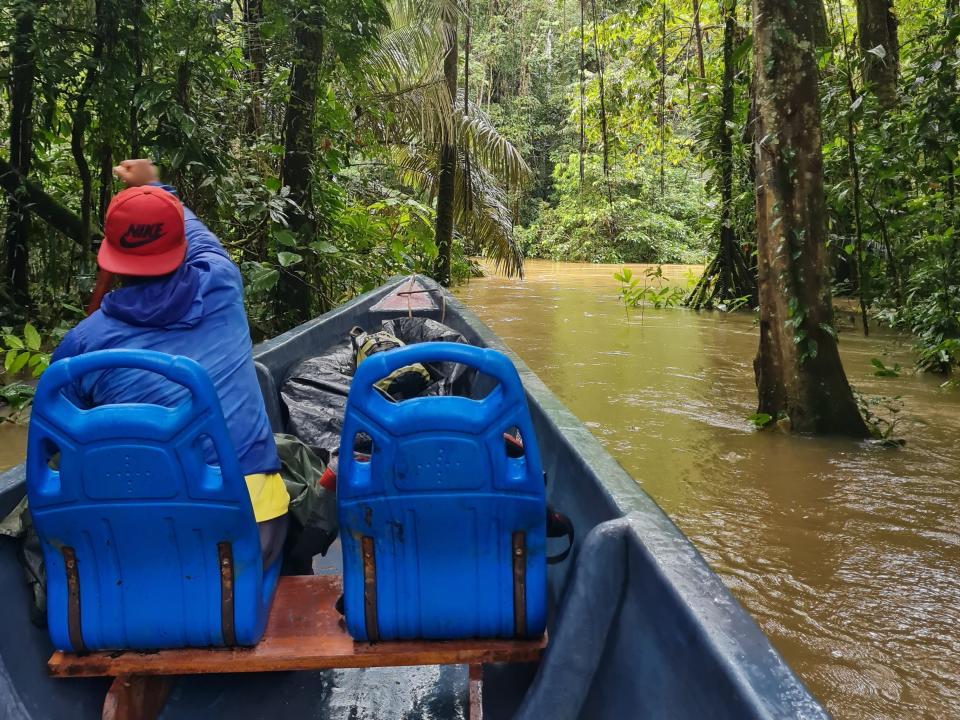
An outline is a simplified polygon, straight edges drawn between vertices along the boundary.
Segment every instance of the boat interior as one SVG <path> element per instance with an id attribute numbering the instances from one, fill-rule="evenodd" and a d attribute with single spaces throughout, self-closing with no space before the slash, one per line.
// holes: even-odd
<path id="1" fill-rule="evenodd" d="M 523 380 L 547 478 L 548 502 L 570 516 L 577 530 L 574 552 L 565 562 L 548 566 L 548 647 L 541 663 L 495 663 L 484 666 L 483 717 L 493 718 L 727 717 L 731 718 L 828 717 L 683 534 L 540 380 L 465 307 L 429 280 L 415 277 L 396 279 L 312 321 L 257 346 L 254 351 L 258 377 L 275 433 L 289 429 L 279 389 L 292 367 L 345 341 L 352 327 L 378 328 L 383 319 L 414 314 L 442 321 L 473 344 L 502 350 L 514 361 Z M 467 664 L 399 667 L 186 675 L 176 679 L 160 718 L 252 718 L 468 718 L 470 710 L 469 677 Z M 7 718 L 98 718 L 110 680 L 105 678 L 50 678 L 46 666 L 53 650 L 46 630 L 30 622 L 30 603 L 15 542 L 0 540 L 0 584 L 4 598 L 0 629 L 0 716 Z M 24 467 L 0 475 L 0 517 L 13 508 L 24 495 Z M 314 574 L 335 577 L 343 572 L 340 543 L 314 559 Z M 479 374 L 472 390 L 478 398 L 489 392 L 492 380 Z"/>

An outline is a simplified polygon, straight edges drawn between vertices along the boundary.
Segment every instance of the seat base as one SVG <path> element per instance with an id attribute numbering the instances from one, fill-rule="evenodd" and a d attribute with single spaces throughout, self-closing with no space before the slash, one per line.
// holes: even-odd
<path id="1" fill-rule="evenodd" d="M 128 720 L 156 717 L 170 688 L 171 676 L 217 673 L 259 672 L 399 666 L 466 664 L 470 666 L 470 718 L 478 717 L 482 709 L 481 695 L 482 667 L 484 663 L 539 661 L 547 643 L 547 636 L 534 640 L 396 641 L 377 643 L 355 642 L 347 633 L 334 605 L 341 592 L 341 579 L 337 576 L 293 576 L 280 578 L 263 640 L 254 648 L 221 648 L 164 650 L 156 652 L 98 652 L 81 656 L 62 652 L 54 652 L 47 665 L 53 677 L 116 677 L 107 696 L 103 717 L 112 720 Z"/>

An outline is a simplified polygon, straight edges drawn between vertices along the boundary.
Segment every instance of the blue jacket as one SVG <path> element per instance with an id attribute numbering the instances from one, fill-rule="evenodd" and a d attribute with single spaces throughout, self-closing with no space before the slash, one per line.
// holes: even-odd
<path id="1" fill-rule="evenodd" d="M 242 276 L 215 236 L 189 209 L 184 208 L 188 248 L 184 262 L 171 276 L 115 289 L 104 298 L 100 309 L 71 329 L 53 354 L 53 361 L 97 350 L 115 348 L 141 348 L 192 358 L 204 367 L 215 385 L 243 474 L 278 472 L 280 464 L 252 360 L 252 346 L 243 301 Z M 90 374 L 78 380 L 68 392 L 71 400 L 83 408 L 106 404 L 134 402 L 172 406 L 183 400 L 187 390 L 157 375 L 137 370 L 116 370 Z M 173 187 L 160 186 L 175 195 Z"/>

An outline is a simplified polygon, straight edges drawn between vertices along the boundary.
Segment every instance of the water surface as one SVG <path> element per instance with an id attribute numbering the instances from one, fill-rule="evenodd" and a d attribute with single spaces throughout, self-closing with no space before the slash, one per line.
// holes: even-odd
<path id="1" fill-rule="evenodd" d="M 26 449 L 26 434 L 27 428 L 25 424 L 19 425 L 0 420 L 0 472 L 5 470 L 24 461 Z"/>
<path id="2" fill-rule="evenodd" d="M 775 432 L 755 432 L 745 420 L 757 406 L 752 364 L 759 339 L 752 314 L 696 313 L 682 309 L 647 310 L 627 315 L 617 301 L 616 267 L 528 262 L 524 281 L 493 277 L 472 281 L 457 293 L 537 373 L 679 525 L 761 626 L 784 657 L 837 718 L 960 718 L 960 496 L 960 391 L 943 392 L 938 379 L 905 373 L 897 379 L 874 376 L 871 358 L 910 367 L 909 342 L 888 332 L 874 332 L 868 340 L 852 328 L 849 317 L 841 317 L 841 353 L 852 384 L 867 396 L 902 396 L 898 434 L 909 442 L 899 451 L 844 441 L 791 437 Z"/>

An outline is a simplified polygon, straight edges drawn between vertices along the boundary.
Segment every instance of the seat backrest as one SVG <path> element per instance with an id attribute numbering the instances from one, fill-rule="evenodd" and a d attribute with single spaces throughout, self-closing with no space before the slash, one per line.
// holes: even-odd
<path id="1" fill-rule="evenodd" d="M 351 385 L 341 442 L 338 500 L 344 561 L 344 600 L 347 628 L 356 639 L 391 639 L 537 636 L 545 625 L 545 491 L 539 452 L 521 381 L 510 360 L 496 351 L 456 343 L 428 342 L 380 353 L 361 363 Z M 496 387 L 481 400 L 459 397 L 422 397 L 391 404 L 374 387 L 374 383 L 407 364 L 450 362 L 465 364 L 496 380 Z M 520 457 L 507 456 L 503 434 L 518 429 L 525 445 Z M 369 460 L 348 450 L 367 442 L 365 435 L 373 442 Z"/>
<path id="2" fill-rule="evenodd" d="M 201 366 L 192 360 L 144 350 L 104 350 L 52 363 L 40 380 L 34 402 L 28 439 L 27 490 L 32 517 L 40 539 L 46 563 L 49 629 L 55 647 L 71 651 L 255 644 L 262 633 L 274 585 L 264 582 L 258 532 L 246 485 L 233 449 L 214 386 Z M 140 404 L 120 404 L 81 409 L 68 399 L 63 390 L 86 374 L 122 368 L 154 372 L 187 389 L 185 399 L 174 407 Z"/>

